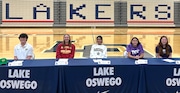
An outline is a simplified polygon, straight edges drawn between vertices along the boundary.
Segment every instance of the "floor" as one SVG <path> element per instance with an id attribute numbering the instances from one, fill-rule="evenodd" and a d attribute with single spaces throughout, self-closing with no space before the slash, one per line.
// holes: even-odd
<path id="1" fill-rule="evenodd" d="M 97 35 L 102 35 L 103 37 L 103 43 L 107 46 L 108 50 L 108 57 L 123 57 L 123 52 L 124 52 L 126 48 L 125 46 L 130 43 L 131 38 L 135 36 L 139 38 L 146 52 L 144 57 L 154 57 L 155 55 L 155 46 L 159 43 L 159 39 L 162 35 L 166 35 L 167 36 L 169 40 L 169 44 L 172 46 L 173 50 L 173 57 L 180 57 L 180 28 L 101 28 L 91 27 L 89 28 L 0 28 L 0 58 L 5 58 L 12 59 L 13 57 L 14 50 L 14 46 L 19 43 L 18 37 L 20 33 L 27 33 L 29 36 L 28 43 L 29 43 L 33 46 L 36 60 L 37 59 L 44 59 L 55 58 L 55 51 L 56 45 L 62 41 L 64 33 L 65 34 L 70 34 L 72 40 L 76 47 L 75 59 L 76 58 L 88 58 L 89 56 L 89 52 L 92 44 L 96 43 L 95 39 Z"/>

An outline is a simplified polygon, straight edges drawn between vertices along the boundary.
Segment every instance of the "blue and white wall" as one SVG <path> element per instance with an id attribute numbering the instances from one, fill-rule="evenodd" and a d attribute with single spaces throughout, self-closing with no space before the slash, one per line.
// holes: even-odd
<path id="1" fill-rule="evenodd" d="M 126 26 L 130 27 L 134 26 L 139 27 L 145 27 L 143 26 L 149 27 L 149 26 L 153 27 L 157 27 L 161 26 L 170 27 L 179 26 L 180 22 L 180 16 L 179 18 L 180 10 L 180 0 L 0 0 L 0 14 L 0 26 L 17 27 L 15 26 L 23 27 L 25 26 L 30 27 L 34 26 L 39 27 L 63 27 L 76 26 L 80 27 L 85 26 L 106 26 L 110 27 L 119 26 Z"/>

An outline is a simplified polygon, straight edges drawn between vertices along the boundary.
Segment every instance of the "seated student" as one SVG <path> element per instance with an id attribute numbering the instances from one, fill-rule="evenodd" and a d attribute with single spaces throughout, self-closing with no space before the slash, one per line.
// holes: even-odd
<path id="1" fill-rule="evenodd" d="M 162 36 L 160 39 L 159 43 L 156 47 L 156 57 L 159 58 L 171 58 L 172 56 L 172 49 L 170 45 L 168 44 L 168 40 L 166 36 Z"/>
<path id="2" fill-rule="evenodd" d="M 102 36 L 97 36 L 96 41 L 97 39 L 97 44 L 92 45 L 90 52 L 90 58 L 107 58 L 107 50 L 106 46 L 102 44 L 103 42 L 103 40 Z"/>
<path id="3" fill-rule="evenodd" d="M 62 58 L 74 58 L 75 51 L 75 47 L 74 44 L 72 44 L 70 37 L 70 35 L 69 34 L 65 34 L 63 38 L 63 42 L 59 44 L 56 50 L 56 57 L 57 59 Z"/>
<path id="4" fill-rule="evenodd" d="M 14 48 L 14 60 L 21 60 L 28 59 L 32 59 L 34 54 L 33 51 L 33 47 L 29 44 L 27 43 L 28 37 L 29 36 L 25 33 L 21 33 L 23 34 L 20 34 L 19 38 L 20 42 L 20 44 L 16 45 Z"/>
<path id="5" fill-rule="evenodd" d="M 138 38 L 137 37 L 133 37 L 131 40 L 131 43 L 128 45 L 126 50 L 128 54 L 127 58 L 128 56 L 128 58 L 139 59 L 144 57 L 144 52 L 143 47 L 140 42 Z"/>

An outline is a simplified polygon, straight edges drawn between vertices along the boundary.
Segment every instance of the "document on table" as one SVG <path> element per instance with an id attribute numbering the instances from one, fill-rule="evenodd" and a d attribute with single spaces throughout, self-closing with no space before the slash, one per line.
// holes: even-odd
<path id="1" fill-rule="evenodd" d="M 169 59 L 163 59 L 163 61 L 171 63 L 176 61 L 175 60 Z"/>
<path id="2" fill-rule="evenodd" d="M 9 61 L 8 66 L 22 66 L 23 65 L 23 61 L 12 61 L 14 62 L 10 62 Z"/>
<path id="3" fill-rule="evenodd" d="M 111 61 L 109 60 L 102 60 L 97 63 L 99 64 L 111 64 Z"/>
<path id="4" fill-rule="evenodd" d="M 55 65 L 68 65 L 68 59 L 59 59 L 59 60 L 55 62 Z"/>
<path id="5" fill-rule="evenodd" d="M 180 60 L 176 60 L 176 64 L 180 65 Z"/>
<path id="6" fill-rule="evenodd" d="M 93 59 L 94 64 L 95 63 L 102 64 L 111 64 L 111 61 L 109 60 L 97 59 Z"/>
<path id="7" fill-rule="evenodd" d="M 148 60 L 144 59 L 137 59 L 139 60 L 135 60 L 135 64 L 148 64 Z"/>

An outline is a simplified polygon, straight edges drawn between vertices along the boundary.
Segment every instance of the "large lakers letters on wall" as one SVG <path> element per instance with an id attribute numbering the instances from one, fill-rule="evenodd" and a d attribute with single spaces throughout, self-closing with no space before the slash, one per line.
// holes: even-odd
<path id="1" fill-rule="evenodd" d="M 55 25 L 58 26 L 62 26 L 62 20 L 64 20 L 63 25 L 64 26 L 111 26 L 111 27 L 115 26 L 115 22 L 116 21 L 116 25 L 122 26 L 120 25 L 124 24 L 122 25 L 133 26 L 165 26 L 175 26 L 175 21 L 174 23 L 175 18 L 176 18 L 177 21 L 179 17 L 174 17 L 176 14 L 174 5 L 175 1 L 171 0 L 160 0 L 162 1 L 154 0 L 44 0 L 0 0 L 0 4 L 2 12 L 0 12 L 0 26 L 47 26 L 51 27 Z M 122 24 L 118 24 L 124 17 L 122 16 L 126 16 L 125 22 L 122 22 Z M 122 6 L 121 2 L 127 2 L 122 4 L 128 4 L 124 6 Z M 65 2 L 63 6 L 61 2 Z M 57 14 L 57 11 L 61 11 L 59 12 Z"/>
<path id="2" fill-rule="evenodd" d="M 53 23 L 53 1 L 51 0 L 44 0 L 46 1 L 38 0 L 3 0 L 2 3 L 2 12 L 3 10 L 2 17 L 2 25 L 19 26 L 31 26 L 39 24 L 37 25 L 41 26 L 52 25 Z"/>
<path id="3" fill-rule="evenodd" d="M 91 26 L 96 25 L 109 25 L 113 26 L 114 22 L 114 1 L 112 0 L 67 0 L 67 11 L 66 9 L 67 13 L 66 17 L 67 19 L 67 25 L 79 24 L 80 25 L 87 25 Z"/>
<path id="4" fill-rule="evenodd" d="M 127 7 L 128 13 L 127 11 L 128 18 L 127 16 L 128 20 L 128 24 L 131 25 L 135 24 L 135 25 L 139 24 L 137 25 L 150 25 L 148 24 L 155 25 L 159 24 L 162 25 L 173 25 L 174 23 L 174 2 L 172 2 L 173 0 L 170 1 L 166 0 L 160 0 L 162 1 L 155 0 L 151 0 L 148 2 L 144 0 L 137 0 L 131 1 L 133 0 L 129 1 L 128 2 L 128 9 Z"/>

